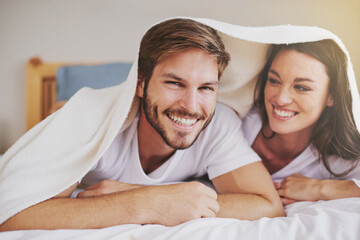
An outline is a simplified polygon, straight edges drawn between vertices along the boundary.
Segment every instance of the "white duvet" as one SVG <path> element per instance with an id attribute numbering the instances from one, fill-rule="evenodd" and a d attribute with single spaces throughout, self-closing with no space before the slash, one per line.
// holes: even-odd
<path id="1" fill-rule="evenodd" d="M 329 240 L 360 240 L 360 198 L 348 198 L 336 200 L 313 202 L 301 202 L 295 203 L 286 207 L 287 217 L 282 217 L 273 219 L 269 218 L 263 218 L 253 221 L 219 218 L 213 218 L 193 220 L 177 226 L 171 227 L 167 227 L 159 225 L 139 225 L 133 224 L 116 226 L 102 229 L 78 230 L 29 230 L 0 233 L 0 239 L 9 240 L 21 239 L 32 240 L 53 240 L 68 239 L 75 240 L 84 239 L 88 240 L 109 239 L 117 240 L 121 239 L 136 240 L 176 240 L 188 239 L 201 240 L 225 240 L 230 239 L 263 240 Z"/>

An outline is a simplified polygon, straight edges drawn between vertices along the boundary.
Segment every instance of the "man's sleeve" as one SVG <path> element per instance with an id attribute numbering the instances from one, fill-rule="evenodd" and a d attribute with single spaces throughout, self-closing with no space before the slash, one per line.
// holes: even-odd
<path id="1" fill-rule="evenodd" d="M 212 124 L 206 136 L 206 144 L 209 146 L 207 158 L 208 165 L 207 170 L 210 179 L 212 179 L 243 166 L 261 160 L 259 156 L 256 154 L 248 143 L 243 134 L 241 128 L 242 121 L 232 109 L 222 104 L 218 104 L 216 110 Z"/>

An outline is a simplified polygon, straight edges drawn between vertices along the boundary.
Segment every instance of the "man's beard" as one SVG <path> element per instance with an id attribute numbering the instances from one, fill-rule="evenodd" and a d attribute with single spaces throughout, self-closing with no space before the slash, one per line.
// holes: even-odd
<path id="1" fill-rule="evenodd" d="M 199 135 L 200 135 L 201 131 L 205 129 L 212 119 L 214 113 L 208 118 L 203 127 L 199 131 L 194 138 L 192 142 L 186 141 L 186 136 L 192 133 L 187 132 L 183 132 L 177 130 L 175 139 L 170 139 L 165 130 L 164 126 L 160 123 L 158 113 L 158 106 L 152 103 L 147 94 L 147 85 L 144 89 L 143 102 L 143 108 L 145 116 L 147 120 L 150 124 L 159 134 L 167 145 L 174 149 L 185 149 L 190 147 L 195 142 Z M 186 116 L 197 119 L 204 120 L 205 116 L 202 114 L 196 113 L 192 114 L 180 109 L 175 110 L 167 109 L 164 113 L 167 115 L 176 113 L 179 116 L 185 117 Z"/>

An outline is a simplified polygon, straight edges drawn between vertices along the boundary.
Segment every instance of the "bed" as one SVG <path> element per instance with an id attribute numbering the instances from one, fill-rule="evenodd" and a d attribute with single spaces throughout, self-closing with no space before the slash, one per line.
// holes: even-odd
<path id="1" fill-rule="evenodd" d="M 355 240 L 360 239 L 360 197 L 327 201 L 309 202 L 300 202 L 289 205 L 285 208 L 287 216 L 273 219 L 265 218 L 253 221 L 220 218 L 198 219 L 172 227 L 167 227 L 159 225 L 142 225 L 132 224 L 116 226 L 102 229 L 74 230 L 29 230 L 6 232 L 0 233 L 0 239 L 87 239 L 158 239 L 162 240 L 169 239 L 274 239 L 324 239 L 335 240 L 342 239 Z M 27 130 L 58 109 L 66 102 L 66 98 L 59 97 L 58 70 L 62 68 L 74 65 L 67 63 L 47 63 L 38 58 L 33 58 L 28 61 L 27 67 L 26 84 L 27 112 L 26 116 Z M 75 64 L 77 66 L 95 66 L 99 64 Z M 132 63 L 123 63 L 129 67 Z M 124 69 L 124 75 L 128 74 Z"/>
<path id="2" fill-rule="evenodd" d="M 102 239 L 126 239 L 130 240 L 153 239 L 161 240 L 178 239 L 214 240 L 223 239 L 279 240 L 289 240 L 293 239 L 300 240 L 319 240 L 323 239 L 330 240 L 358 240 L 360 235 L 360 199 L 349 198 L 347 199 L 313 202 L 303 202 L 295 203 L 286 207 L 287 217 L 275 218 L 276 219 L 263 218 L 253 221 L 219 218 L 198 219 L 172 227 L 167 227 L 159 225 L 140 225 L 134 224 L 122 225 L 100 229 L 76 230 L 29 230 L 6 232 L 0 233 L 0 239 L 14 240 L 17 239 L 38 240 L 83 239 L 89 240 Z"/>

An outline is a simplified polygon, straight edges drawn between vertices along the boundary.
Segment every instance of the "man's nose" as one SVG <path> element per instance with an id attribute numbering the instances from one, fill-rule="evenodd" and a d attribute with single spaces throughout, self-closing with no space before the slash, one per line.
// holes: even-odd
<path id="1" fill-rule="evenodd" d="M 187 112 L 192 113 L 197 113 L 198 111 L 198 105 L 199 103 L 198 94 L 196 90 L 189 90 L 185 91 L 180 102 L 181 102 L 181 107 L 183 107 Z"/>

